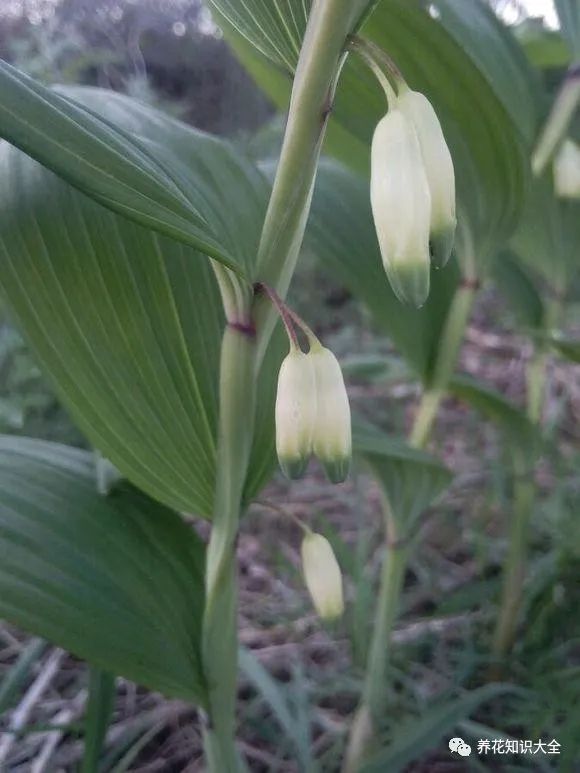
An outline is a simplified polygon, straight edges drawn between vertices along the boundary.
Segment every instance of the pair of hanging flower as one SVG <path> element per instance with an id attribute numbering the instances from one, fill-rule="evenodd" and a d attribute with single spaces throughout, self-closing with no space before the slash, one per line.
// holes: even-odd
<path id="1" fill-rule="evenodd" d="M 445 266 L 451 254 L 456 226 L 455 179 L 452 159 L 436 114 L 430 102 L 424 95 L 409 88 L 397 67 L 383 51 L 370 42 L 354 37 L 350 48 L 360 54 L 373 71 L 385 93 L 389 110 L 375 128 L 371 151 L 371 206 L 384 267 L 392 288 L 399 300 L 421 307 L 429 295 L 431 260 L 436 267 Z"/>
<path id="2" fill-rule="evenodd" d="M 334 354 L 322 344 L 307 324 L 302 320 L 269 288 L 261 286 L 275 305 L 284 323 L 289 340 L 290 349 L 279 370 L 275 410 L 276 446 L 279 463 L 286 476 L 295 480 L 303 475 L 311 455 L 315 455 L 322 464 L 330 481 L 337 484 L 345 480 L 349 472 L 351 453 L 351 418 L 348 398 L 340 366 Z M 298 340 L 295 325 L 302 330 L 308 342 L 308 353 L 303 352 Z"/>
<path id="3" fill-rule="evenodd" d="M 305 353 L 294 343 L 282 364 L 279 375 L 275 413 L 276 421 L 276 442 L 278 458 L 282 468 L 289 478 L 298 478 L 303 474 L 312 453 L 320 460 L 330 481 L 336 484 L 344 481 L 348 475 L 351 453 L 351 420 L 349 403 L 340 366 L 334 354 L 316 339 L 310 342 L 309 352 Z"/>

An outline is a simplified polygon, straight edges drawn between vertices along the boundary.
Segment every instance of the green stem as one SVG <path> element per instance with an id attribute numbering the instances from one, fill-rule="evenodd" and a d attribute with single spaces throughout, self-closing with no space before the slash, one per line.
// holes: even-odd
<path id="1" fill-rule="evenodd" d="M 429 386 L 424 390 L 409 438 L 410 445 L 422 449 L 428 441 L 442 400 L 445 394 L 454 371 L 469 319 L 478 285 L 475 256 L 472 241 L 467 226 L 459 232 L 457 252 L 463 275 L 452 301 L 437 350 L 437 358 Z"/>
<path id="2" fill-rule="evenodd" d="M 402 74 L 392 59 L 378 46 L 371 41 L 353 34 L 350 39 L 349 44 L 349 49 L 360 56 L 372 71 L 385 93 L 387 99 L 389 110 L 395 107 L 397 97 L 398 89 L 406 85 Z M 388 77 L 383 70 L 383 67 L 387 70 Z M 397 92 L 390 81 L 392 80 L 397 90 Z"/>
<path id="3" fill-rule="evenodd" d="M 549 115 L 546 121 L 537 144 L 533 152 L 531 161 L 534 174 L 539 176 L 553 158 L 566 134 L 569 126 L 580 103 L 580 78 L 577 73 L 579 64 L 576 60 L 570 67 L 555 98 Z"/>
<path id="4" fill-rule="evenodd" d="M 533 510 L 536 490 L 533 475 L 533 465 L 536 458 L 536 450 L 532 447 L 527 454 L 520 452 L 516 455 L 514 467 L 515 475 L 513 495 L 514 499 L 514 510 L 510 530 L 508 550 L 504 564 L 500 606 L 492 646 L 492 654 L 495 662 L 490 675 L 495 679 L 499 674 L 499 665 L 512 646 L 515 639 L 525 579 L 527 557 L 529 524 Z M 541 342 L 535 345 L 534 353 L 527 367 L 527 414 L 530 421 L 536 428 L 541 425 L 545 393 L 548 349 L 545 343 Z M 559 278 L 556 284 L 553 300 L 547 305 L 543 321 L 543 330 L 549 331 L 558 324 L 561 311 L 561 299 L 563 287 L 563 279 Z"/>
<path id="5" fill-rule="evenodd" d="M 363 692 L 363 701 L 369 708 L 374 722 L 380 721 L 385 708 L 386 696 L 385 688 L 390 650 L 390 638 L 399 607 L 400 598 L 407 561 L 407 549 L 400 545 L 388 543 L 385 548 L 382 567 L 379 596 L 377 602 L 377 614 L 367 662 L 367 668 Z"/>
<path id="6" fill-rule="evenodd" d="M 422 394 L 420 401 L 409 436 L 409 442 L 411 446 L 418 448 L 423 448 L 427 443 L 433 427 L 444 393 L 438 389 L 425 389 Z"/>
<path id="7" fill-rule="evenodd" d="M 549 353 L 549 345 L 541 341 L 534 346 L 534 353 L 527 367 L 527 410 L 530 421 L 537 425 L 541 423 L 545 395 L 546 377 L 546 369 Z M 559 326 L 562 309 L 562 299 L 565 287 L 565 277 L 557 277 L 555 284 L 551 289 L 552 298 L 546 306 L 542 322 L 542 329 L 547 335 Z"/>
<path id="8" fill-rule="evenodd" d="M 366 5 L 365 0 L 315 0 L 312 6 L 294 81 L 287 124 L 279 162 L 259 247 L 257 267 L 257 278 L 277 291 L 283 299 L 286 295 L 302 243 L 309 212 L 318 163 L 336 85 L 345 56 L 344 52 L 348 35 Z M 257 297 L 255 306 L 257 326 L 260 332 L 259 347 L 259 359 L 263 356 L 277 316 L 264 298 Z"/>
<path id="9" fill-rule="evenodd" d="M 212 773 L 232 773 L 238 769 L 234 743 L 237 661 L 237 593 L 235 549 L 241 503 L 252 443 L 255 411 L 255 376 L 256 346 L 255 337 L 228 325 L 223 335 L 220 372 L 220 407 L 215 504 L 211 535 L 206 556 L 206 598 L 202 636 L 203 658 L 209 698 L 209 706 L 204 734 L 204 743 L 208 767 Z"/>
<path id="10" fill-rule="evenodd" d="M 367 665 L 367 672 L 364 685 L 363 700 L 369 706 L 372 717 L 375 722 L 380 720 L 386 701 L 385 685 L 390 653 L 390 648 L 389 644 L 393 626 L 397 616 L 407 561 L 407 550 L 401 546 L 393 545 L 387 545 L 384 554 L 379 595 L 377 605 L 377 615 Z"/>
<path id="11" fill-rule="evenodd" d="M 408 558 L 408 548 L 401 547 L 398 523 L 404 523 L 405 513 L 400 513 L 398 521 L 394 518 L 388 501 L 384 497 L 384 509 L 387 540 L 382 562 L 379 596 L 366 670 L 362 699 L 352 724 L 343 769 L 345 773 L 355 773 L 360 769 L 365 756 L 374 739 L 377 725 L 384 711 L 388 685 L 388 658 L 390 650 L 389 642 L 400 601 L 405 570 Z M 463 276 L 452 301 L 438 348 L 438 354 L 429 388 L 424 391 L 409 437 L 409 444 L 420 448 L 425 446 L 431 433 L 439 407 L 453 373 L 473 304 L 478 285 L 474 249 L 469 231 L 466 226 L 460 231 L 457 249 Z"/>
<path id="12" fill-rule="evenodd" d="M 546 369 L 548 354 L 546 347 L 542 345 L 534 346 L 534 353 L 526 368 L 527 406 L 527 411 L 528 417 L 534 425 L 540 425 L 542 416 L 546 383 Z"/>
<path id="13" fill-rule="evenodd" d="M 209 695 L 209 706 L 204 741 L 208 767 L 214 773 L 229 773 L 238 769 L 234 741 L 237 658 L 237 589 L 235 569 L 235 546 L 244 484 L 247 472 L 254 428 L 256 377 L 276 320 L 276 312 L 261 292 L 254 297 L 252 315 L 258 334 L 257 342 L 249 336 L 245 288 L 238 286 L 229 275 L 217 269 L 216 273 L 228 319 L 243 327 L 228 326 L 223 338 L 220 379 L 220 409 L 215 510 L 206 562 L 206 602 L 202 635 L 203 660 Z M 292 277 L 305 231 L 320 152 L 336 85 L 343 61 L 347 37 L 367 5 L 366 0 L 314 0 L 297 67 L 282 150 L 258 250 L 256 279 L 285 295 Z"/>
<path id="14" fill-rule="evenodd" d="M 364 759 L 368 754 L 378 727 L 384 716 L 387 692 L 391 634 L 398 612 L 408 557 L 408 547 L 398 540 L 397 526 L 388 501 L 383 497 L 387 537 L 383 555 L 379 592 L 371 641 L 366 664 L 366 670 L 361 702 L 353 720 L 343 768 L 344 773 L 355 773 L 360 770 Z"/>
<path id="15" fill-rule="evenodd" d="M 276 312 L 260 292 L 254 299 L 253 317 L 258 333 L 257 342 L 247 335 L 245 297 L 229 276 L 217 271 L 229 321 L 244 324 L 246 331 L 228 326 L 223 339 L 220 381 L 220 412 L 215 509 L 206 565 L 206 603 L 203 626 L 203 658 L 209 694 L 209 708 L 204 738 L 208 767 L 214 773 L 228 773 L 237 769 L 234 741 L 237 656 L 235 546 L 244 483 L 247 471 L 254 427 L 256 377 L 276 320 Z M 295 76 L 287 126 L 276 176 L 261 236 L 257 262 L 257 279 L 275 289 L 284 297 L 287 291 L 303 239 L 321 147 L 348 34 L 366 4 L 366 0 L 314 0 Z"/>
<path id="16" fill-rule="evenodd" d="M 497 619 L 492 648 L 492 653 L 496 661 L 500 661 L 510 649 L 513 643 L 517 626 L 525 576 L 525 568 L 527 549 L 527 534 L 535 496 L 535 487 L 532 472 L 526 464 L 527 457 L 519 453 L 514 464 L 515 473 L 514 490 L 514 510 L 510 530 L 508 551 L 504 565 L 500 609 Z M 491 675 L 495 680 L 500 674 L 494 666 Z"/>

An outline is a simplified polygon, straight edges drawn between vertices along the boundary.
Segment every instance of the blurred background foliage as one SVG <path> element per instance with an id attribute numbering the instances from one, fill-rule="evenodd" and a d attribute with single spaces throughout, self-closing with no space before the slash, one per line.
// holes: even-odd
<path id="1" fill-rule="evenodd" d="M 424 524 L 425 542 L 407 572 L 401 627 L 395 634 L 395 688 L 383 733 L 393 755 L 384 770 L 488 770 L 487 762 L 474 759 L 472 768 L 436 766 L 452 764 L 443 737 L 454 731 L 474 745 L 479 738 L 555 738 L 563 745 L 560 759 L 505 758 L 497 770 L 579 770 L 580 758 L 580 618 L 571 612 L 580 604 L 580 473 L 580 383 L 578 366 L 551 358 L 544 422 L 552 450 L 538 471 L 539 496 L 534 506 L 525 634 L 517 644 L 511 668 L 519 688 L 465 702 L 466 690 L 480 683 L 486 655 L 485 630 L 489 627 L 506 543 L 505 525 L 510 513 L 511 467 L 494 430 L 456 399 L 446 401 L 435 437 L 444 459 L 457 475 L 449 491 L 429 512 Z M 324 770 L 336 770 L 346 721 L 355 706 L 370 628 L 376 583 L 376 559 L 379 542 L 378 495 L 363 469 L 357 469 L 348 490 L 333 495 L 316 469 L 299 488 L 276 478 L 266 496 L 307 518 L 332 541 L 348 579 L 350 606 L 345 624 L 330 637 L 319 626 L 304 595 L 298 569 L 298 534 L 289 519 L 253 507 L 245 523 L 241 544 L 241 641 L 257 655 L 242 654 L 241 735 L 253 770 L 310 770 L 315 755 Z M 134 96 L 206 131 L 230 137 L 259 161 L 277 157 L 284 121 L 230 51 L 207 6 L 195 0 L 4 0 L 0 1 L 0 56 L 45 83 L 96 85 Z M 417 393 L 407 364 L 338 275 L 317 263 L 316 244 L 309 242 L 292 287 L 292 302 L 341 358 L 356 410 L 397 435 L 405 433 Z M 519 406 L 525 398 L 524 367 L 532 353 L 527 333 L 541 324 L 541 293 L 552 279 L 548 262 L 525 260 L 533 233 L 520 231 L 496 260 L 495 284 L 483 288 L 463 349 L 460 369 L 483 380 Z M 192 710 L 119 681 L 114 717 L 102 770 L 182 771 L 200 747 L 191 727 Z M 84 440 L 58 402 L 17 330 L 0 308 L 0 431 L 85 446 Z M 50 697 L 37 702 L 12 751 L 10 771 L 29 771 L 39 732 L 62 724 L 54 770 L 77 770 L 79 752 L 75 705 L 86 686 L 86 674 L 77 661 L 61 659 Z M 551 1 L 493 0 L 493 8 L 512 30 L 547 86 L 546 111 L 571 57 L 556 25 Z M 0 668 L 9 675 L 20 662 L 19 680 L 9 693 L 0 687 L 1 730 L 14 721 L 13 707 L 54 656 L 13 629 L 0 629 Z M 580 333 L 578 273 L 570 270 L 562 328 L 575 340 Z M 578 267 L 578 240 L 570 247 L 571 267 Z M 529 204 L 546 217 L 541 201 Z M 571 130 L 580 139 L 579 118 Z M 360 670 L 348 672 L 349 657 Z"/>
<path id="2" fill-rule="evenodd" d="M 93 85 L 122 92 L 158 106 L 199 128 L 219 134 L 233 135 L 242 132 L 252 132 L 262 124 L 272 112 L 265 99 L 230 52 L 207 7 L 199 0 L 172 0 L 161 2 L 154 0 L 41 0 L 30 2 L 7 0 L 0 6 L 0 56 L 30 75 L 46 83 Z"/>

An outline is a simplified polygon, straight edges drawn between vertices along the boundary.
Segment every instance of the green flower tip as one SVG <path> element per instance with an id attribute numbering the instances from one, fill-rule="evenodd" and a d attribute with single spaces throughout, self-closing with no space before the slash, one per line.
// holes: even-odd
<path id="1" fill-rule="evenodd" d="M 399 301 L 419 308 L 423 306 L 429 296 L 430 282 L 430 264 L 421 258 L 415 260 L 409 259 L 394 266 L 386 266 L 388 279 L 395 294 Z"/>
<path id="2" fill-rule="evenodd" d="M 347 479 L 350 469 L 350 456 L 331 460 L 321 460 L 323 467 L 328 478 L 331 483 L 336 484 L 342 483 Z"/>
<path id="3" fill-rule="evenodd" d="M 287 478 L 291 480 L 296 480 L 302 478 L 305 472 L 308 464 L 308 457 L 297 457 L 291 458 L 279 456 L 279 464 L 282 471 Z"/>
<path id="4" fill-rule="evenodd" d="M 429 244 L 432 261 L 435 267 L 442 268 L 446 265 L 451 255 L 454 244 L 455 236 L 455 224 L 451 227 L 443 228 L 430 234 Z"/>

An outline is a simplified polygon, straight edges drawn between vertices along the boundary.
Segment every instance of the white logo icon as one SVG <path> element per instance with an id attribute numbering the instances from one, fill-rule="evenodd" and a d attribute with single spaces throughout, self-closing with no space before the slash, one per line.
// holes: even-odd
<path id="1" fill-rule="evenodd" d="M 451 751 L 457 753 L 461 756 L 465 757 L 471 755 L 471 746 L 463 741 L 463 739 L 458 737 L 450 739 L 448 746 Z"/>

